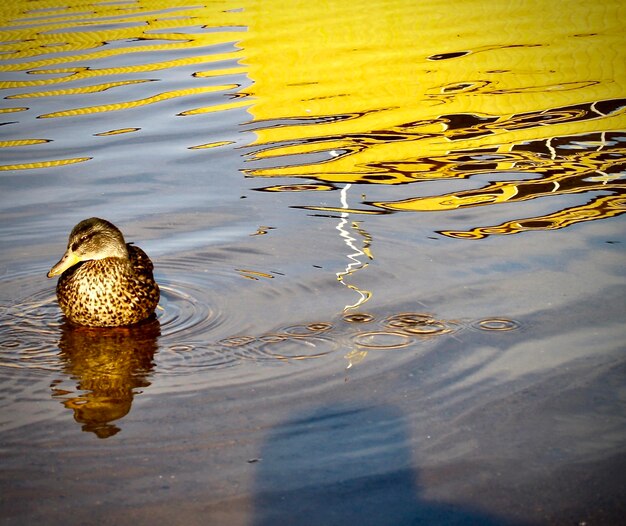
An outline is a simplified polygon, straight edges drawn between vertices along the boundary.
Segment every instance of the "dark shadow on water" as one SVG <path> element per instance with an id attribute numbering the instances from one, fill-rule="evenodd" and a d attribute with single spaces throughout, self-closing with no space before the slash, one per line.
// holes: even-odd
<path id="1" fill-rule="evenodd" d="M 415 467 L 413 447 L 401 413 L 392 406 L 347 408 L 325 407 L 285 422 L 271 431 L 262 449 L 258 465 L 254 486 L 254 526 L 299 525 L 396 525 L 511 525 L 515 523 L 466 507 L 433 502 L 422 498 L 418 471 Z"/>
<path id="2" fill-rule="evenodd" d="M 97 328 L 75 327 L 67 324 L 62 327 L 62 333 L 59 343 L 60 357 L 64 364 L 64 371 L 72 382 L 76 382 L 76 392 L 70 392 L 53 384 L 53 397 L 61 399 L 64 406 L 73 411 L 75 421 L 82 425 L 82 431 L 95 433 L 99 438 L 107 438 L 119 432 L 120 428 L 111 422 L 119 420 L 128 414 L 137 390 L 150 386 L 149 380 L 154 366 L 153 358 L 157 348 L 157 340 L 160 334 L 160 323 L 155 319 L 133 327 L 107 328 Z"/>

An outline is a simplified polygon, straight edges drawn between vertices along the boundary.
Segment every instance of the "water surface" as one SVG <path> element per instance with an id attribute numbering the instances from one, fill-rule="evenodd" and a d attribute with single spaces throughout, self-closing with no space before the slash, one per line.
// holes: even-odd
<path id="1" fill-rule="evenodd" d="M 624 297 L 626 94 L 624 16 L 619 2 L 580 4 L 385 1 L 337 3 L 226 1 L 202 4 L 137 0 L 117 2 L 19 2 L 2 10 L 0 136 L 0 446 L 2 450 L 0 513 L 3 523 L 202 524 L 619 524 L 624 514 L 625 423 Z M 139 327 L 102 330 L 70 327 L 63 319 L 46 273 L 62 254 L 72 225 L 92 215 L 108 218 L 151 256 L 163 295 L 156 319 Z"/>

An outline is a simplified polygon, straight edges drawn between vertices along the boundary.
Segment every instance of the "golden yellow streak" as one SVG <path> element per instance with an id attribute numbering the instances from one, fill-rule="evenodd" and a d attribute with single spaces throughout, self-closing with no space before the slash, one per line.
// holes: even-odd
<path id="1" fill-rule="evenodd" d="M 12 95 L 5 97 L 7 99 L 16 99 L 33 98 L 53 96 L 60 96 L 80 94 L 96 93 L 105 91 L 109 89 L 117 87 L 148 82 L 152 82 L 152 79 L 135 79 L 137 80 L 132 80 L 106 83 L 83 87 L 61 90 L 42 91 Z"/>
<path id="2" fill-rule="evenodd" d="M 191 110 L 183 111 L 178 115 L 185 116 L 196 115 L 215 112 L 220 112 L 232 109 L 243 107 L 250 107 L 251 101 L 244 99 L 227 103 L 210 106 L 203 107 Z"/>
<path id="3" fill-rule="evenodd" d="M 322 184 L 293 184 L 291 185 L 279 185 L 262 188 L 263 191 L 270 192 L 294 192 L 317 191 L 331 191 L 336 189 L 334 186 Z"/>
<path id="4" fill-rule="evenodd" d="M 482 239 L 491 235 L 507 235 L 536 230 L 554 230 L 564 228 L 576 223 L 610 217 L 626 213 L 626 201 L 622 195 L 602 196 L 588 204 L 562 210 L 548 215 L 509 221 L 496 226 L 480 227 L 465 231 L 440 231 L 445 236 L 462 239 Z"/>
<path id="5" fill-rule="evenodd" d="M 27 107 L 17 107 L 13 108 L 4 108 L 0 109 L 0 114 L 7 113 L 13 113 L 17 112 L 26 111 L 30 108 Z"/>
<path id="6" fill-rule="evenodd" d="M 255 159 L 272 158 L 277 156 L 298 155 L 303 154 L 329 152 L 333 150 L 341 150 L 349 147 L 350 142 L 346 139 L 335 139 L 333 140 L 323 140 L 291 145 L 282 145 L 270 146 L 254 152 Z"/>
<path id="7" fill-rule="evenodd" d="M 23 140 L 0 141 L 0 148 L 4 148 L 24 146 L 34 145 L 38 144 L 47 143 L 51 140 L 43 139 L 25 139 Z"/>
<path id="8" fill-rule="evenodd" d="M 133 108 L 185 96 L 189 96 L 204 93 L 218 92 L 230 89 L 234 89 L 237 85 L 226 85 L 224 86 L 207 86 L 196 88 L 190 88 L 166 92 L 144 99 L 133 101 L 80 108 L 40 115 L 39 118 L 47 118 L 66 117 L 121 110 Z"/>
<path id="9" fill-rule="evenodd" d="M 95 134 L 93 135 L 97 136 L 106 136 L 117 135 L 127 133 L 135 132 L 140 130 L 142 128 L 121 128 L 123 129 L 118 129 L 112 130 Z"/>
<path id="10" fill-rule="evenodd" d="M 396 202 L 375 202 L 371 204 L 385 209 L 399 211 L 436 211 L 451 210 L 463 207 L 468 207 L 489 204 L 501 203 L 512 200 L 517 194 L 519 190 L 518 186 L 524 186 L 523 183 L 505 183 L 495 185 L 486 191 L 475 195 L 459 196 L 454 194 L 422 198 L 414 198 Z"/>
<path id="11" fill-rule="evenodd" d="M 194 146 L 189 147 L 189 149 L 195 150 L 196 149 L 207 149 L 219 147 L 229 145 L 235 143 L 232 141 L 217 141 L 219 142 L 208 143 L 200 145 Z"/>
<path id="12" fill-rule="evenodd" d="M 54 167 L 78 163 L 87 161 L 93 159 L 90 157 L 82 157 L 80 158 L 74 158 L 58 160 L 36 162 L 32 163 L 28 163 L 8 165 L 0 165 L 0 171 L 19 170 Z"/>
<path id="13" fill-rule="evenodd" d="M 274 276 L 270 274 L 258 271 L 251 270 L 247 269 L 234 269 L 242 275 L 240 276 L 250 279 L 256 280 L 260 277 L 271 279 L 274 279 Z"/>
<path id="14" fill-rule="evenodd" d="M 602 190 L 609 190 L 626 189 L 626 185 L 617 183 L 606 184 L 605 181 L 596 179 L 595 184 L 578 184 L 568 185 L 564 184 L 570 179 L 575 181 L 587 172 L 571 172 L 551 177 L 518 182 L 503 182 L 495 183 L 480 191 L 472 191 L 466 195 L 458 195 L 452 194 L 423 198 L 412 198 L 395 202 L 374 202 L 370 204 L 388 210 L 422 212 L 455 210 L 454 209 L 500 203 L 524 201 L 550 195 L 560 195 Z M 552 191 L 544 189 L 551 184 Z M 533 192 L 533 187 L 539 188 Z M 593 172 L 590 168 L 588 172 Z"/>
<path id="15" fill-rule="evenodd" d="M 208 78 L 219 77 L 223 76 L 240 74 L 246 71 L 245 67 L 241 66 L 241 67 L 226 68 L 207 71 L 199 71 L 194 73 L 194 77 L 199 78 Z"/>

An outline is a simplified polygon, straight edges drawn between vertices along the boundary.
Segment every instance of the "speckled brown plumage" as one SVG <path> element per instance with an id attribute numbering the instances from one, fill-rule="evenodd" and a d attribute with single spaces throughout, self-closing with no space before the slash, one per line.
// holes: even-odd
<path id="1" fill-rule="evenodd" d="M 142 321 L 152 315 L 158 303 L 160 295 L 159 288 L 153 277 L 153 264 L 143 250 L 133 245 L 124 243 L 121 233 L 113 224 L 93 217 L 78 224 L 71 233 L 66 253 L 60 262 L 50 271 L 49 276 L 55 276 L 65 267 L 57 283 L 56 291 L 59 304 L 68 321 L 79 325 L 97 327 L 108 327 L 129 325 Z M 116 255 L 107 256 L 108 252 Z"/>

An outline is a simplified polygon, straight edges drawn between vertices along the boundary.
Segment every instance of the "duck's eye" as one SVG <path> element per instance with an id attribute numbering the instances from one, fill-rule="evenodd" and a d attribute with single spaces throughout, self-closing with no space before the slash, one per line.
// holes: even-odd
<path id="1" fill-rule="evenodd" d="M 88 235 L 87 235 L 83 235 L 82 237 L 81 235 L 80 242 L 82 242 L 86 241 L 89 237 Z"/>

